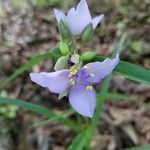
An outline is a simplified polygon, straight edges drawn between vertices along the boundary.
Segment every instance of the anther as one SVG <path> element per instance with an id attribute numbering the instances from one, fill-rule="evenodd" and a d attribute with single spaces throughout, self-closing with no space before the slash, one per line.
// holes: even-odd
<path id="1" fill-rule="evenodd" d="M 84 66 L 85 69 L 88 70 L 89 70 L 89 67 L 88 66 Z"/>
<path id="2" fill-rule="evenodd" d="M 70 79 L 69 82 L 72 86 L 73 85 L 75 84 L 75 81 L 72 79 Z"/>
<path id="3" fill-rule="evenodd" d="M 91 74 L 90 72 L 90 76 L 93 77 L 96 75 L 92 73 Z"/>
<path id="4" fill-rule="evenodd" d="M 72 77 L 73 76 L 73 72 L 72 71 L 69 73 L 69 77 Z"/>
<path id="5" fill-rule="evenodd" d="M 73 72 L 73 76 L 74 75 L 79 71 L 76 69 L 71 72 Z"/>
<path id="6" fill-rule="evenodd" d="M 79 71 L 76 69 L 74 70 L 69 73 L 69 77 L 71 77 L 77 73 Z"/>
<path id="7" fill-rule="evenodd" d="M 93 87 L 90 85 L 85 88 L 88 90 L 93 90 Z"/>

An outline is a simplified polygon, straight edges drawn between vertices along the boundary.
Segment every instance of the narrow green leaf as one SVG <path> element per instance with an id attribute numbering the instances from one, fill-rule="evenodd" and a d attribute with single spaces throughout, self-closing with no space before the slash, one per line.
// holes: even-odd
<path id="1" fill-rule="evenodd" d="M 150 145 L 144 145 L 146 146 L 140 146 L 131 148 L 123 149 L 126 150 L 150 150 Z"/>
<path id="2" fill-rule="evenodd" d="M 113 100 L 124 100 L 133 99 L 135 98 L 127 95 L 116 93 L 107 93 L 103 95 L 99 93 L 98 95 L 97 93 L 97 99 L 99 99 L 100 101 L 101 98 Z"/>
<path id="3" fill-rule="evenodd" d="M 120 61 L 119 65 L 116 67 L 115 72 L 116 72 L 122 75 L 127 78 L 132 80 L 135 81 L 148 85 L 150 85 L 150 70 L 147 70 L 139 66 L 129 63 L 122 61 Z"/>
<path id="4" fill-rule="evenodd" d="M 55 115 L 52 117 L 46 120 L 42 121 L 38 122 L 40 121 L 34 123 L 32 126 L 32 127 L 36 127 L 46 125 L 50 123 L 51 122 L 57 121 L 59 119 L 65 117 L 67 117 L 74 113 L 74 110 L 72 109 L 68 109 L 70 110 L 65 111 L 61 114 L 57 115 Z"/>
<path id="5" fill-rule="evenodd" d="M 83 147 L 85 143 L 84 135 L 85 137 L 84 132 L 82 132 L 78 134 L 70 145 L 67 149 L 68 150 L 82 150 Z"/>
<path id="6" fill-rule="evenodd" d="M 120 61 L 116 68 L 115 68 L 114 72 L 115 72 L 131 80 L 142 83 L 148 85 L 150 85 L 150 70 L 147 70 L 142 67 L 140 67 L 140 66 L 129 63 L 128 62 Z M 99 56 L 96 56 L 94 60 L 95 61 L 101 61 L 105 59 Z"/>
<path id="7" fill-rule="evenodd" d="M 17 99 L 18 100 L 11 99 L 7 97 L 0 97 L 0 104 L 3 104 L 14 105 L 22 108 L 33 112 L 39 114 L 40 114 L 49 118 L 49 119 L 52 118 L 56 117 L 58 122 L 63 124 L 67 126 L 76 132 L 80 131 L 79 130 L 79 126 L 78 128 L 75 123 L 74 123 L 68 119 L 64 118 L 61 115 L 61 117 L 57 114 L 53 112 L 52 112 L 46 108 L 42 106 L 35 104 L 27 102 L 25 102 L 21 100 Z"/>
<path id="8" fill-rule="evenodd" d="M 34 57 L 25 64 L 23 65 L 18 69 L 10 76 L 0 83 L 0 90 L 10 83 L 12 81 L 17 77 L 29 69 L 36 64 L 37 64 L 41 61 L 45 59 L 49 59 L 53 57 L 55 59 L 57 59 L 56 55 L 57 56 L 59 56 L 59 49 L 57 48 L 55 49 L 52 50 L 52 51 L 42 54 L 38 55 Z"/>

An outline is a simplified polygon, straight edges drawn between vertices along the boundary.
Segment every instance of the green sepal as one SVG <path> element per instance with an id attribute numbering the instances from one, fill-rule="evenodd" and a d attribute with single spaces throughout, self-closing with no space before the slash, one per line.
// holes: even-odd
<path id="1" fill-rule="evenodd" d="M 93 38 L 93 34 L 94 30 L 93 29 L 93 25 L 91 24 L 89 24 L 84 30 L 81 35 L 81 38 L 83 42 L 87 42 L 91 40 Z"/>
<path id="2" fill-rule="evenodd" d="M 69 52 L 70 51 L 69 48 L 67 41 L 65 39 L 61 38 L 60 41 L 60 50 L 63 55 L 67 55 Z"/>
<path id="3" fill-rule="evenodd" d="M 79 55 L 76 53 L 74 53 L 71 57 L 71 61 L 76 64 L 79 64 L 80 62 L 80 55 Z"/>
<path id="4" fill-rule="evenodd" d="M 68 96 L 69 92 L 69 88 L 64 91 L 60 93 L 59 94 L 58 100 L 59 98 L 59 100 L 66 96 Z"/>
<path id="5" fill-rule="evenodd" d="M 68 57 L 67 56 L 63 56 L 59 58 L 56 63 L 54 67 L 54 70 L 57 70 L 55 71 L 65 69 L 67 65 Z"/>
<path id="6" fill-rule="evenodd" d="M 62 37 L 64 38 L 68 38 L 70 36 L 70 32 L 66 23 L 62 20 L 61 20 L 59 24 L 59 31 Z"/>
<path id="7" fill-rule="evenodd" d="M 96 53 L 92 51 L 90 51 L 83 53 L 81 56 L 81 57 L 84 62 L 92 60 L 96 55 Z"/>

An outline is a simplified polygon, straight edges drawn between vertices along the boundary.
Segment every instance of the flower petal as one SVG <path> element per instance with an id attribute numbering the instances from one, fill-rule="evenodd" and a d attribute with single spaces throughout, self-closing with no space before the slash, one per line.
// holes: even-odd
<path id="1" fill-rule="evenodd" d="M 54 13 L 58 23 L 60 23 L 61 19 L 62 20 L 64 21 L 66 17 L 64 13 L 65 12 L 60 11 L 62 10 L 54 9 Z"/>
<path id="2" fill-rule="evenodd" d="M 103 13 L 102 15 L 98 16 L 93 18 L 92 21 L 93 28 L 94 30 L 97 26 L 99 22 L 101 22 L 104 17 Z"/>
<path id="3" fill-rule="evenodd" d="M 78 16 L 81 20 L 79 21 L 82 21 L 86 23 L 86 24 L 90 24 L 89 23 L 91 20 L 91 15 L 87 4 L 86 0 L 81 0 L 79 4 L 77 5 L 76 12 Z"/>
<path id="4" fill-rule="evenodd" d="M 96 103 L 96 96 L 94 88 L 93 90 L 88 90 L 87 91 L 86 86 L 79 84 L 75 84 L 75 85 L 71 87 L 69 95 L 69 101 L 72 107 L 79 113 L 84 116 L 86 116 L 92 118 L 94 111 Z"/>
<path id="5" fill-rule="evenodd" d="M 86 65 L 89 69 L 88 71 L 94 75 L 92 76 L 90 76 L 84 79 L 83 78 L 84 82 L 92 83 L 92 84 L 100 82 L 104 77 L 110 74 L 119 62 L 119 55 L 117 55 L 116 58 L 112 59 L 106 58 L 108 59 L 106 59 L 102 62 L 98 62 L 90 63 Z"/>
<path id="6" fill-rule="evenodd" d="M 68 26 L 70 30 L 70 32 L 74 35 L 80 35 L 81 33 L 85 28 L 91 21 L 91 17 L 88 6 L 85 0 L 81 0 L 79 4 L 77 6 L 76 11 L 75 8 L 70 9 L 67 16 L 67 20 Z"/>
<path id="7" fill-rule="evenodd" d="M 30 77 L 32 81 L 38 84 L 43 87 L 47 87 L 51 92 L 55 93 L 59 93 L 64 91 L 69 85 L 69 78 L 68 76 L 69 70 L 60 70 L 62 71 L 58 71 L 50 73 L 43 72 L 39 73 L 30 73 Z"/>

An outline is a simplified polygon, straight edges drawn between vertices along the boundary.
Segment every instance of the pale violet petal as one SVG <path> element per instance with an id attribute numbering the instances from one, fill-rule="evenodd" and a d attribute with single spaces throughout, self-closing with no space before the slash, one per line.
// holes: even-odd
<path id="1" fill-rule="evenodd" d="M 101 22 L 104 17 L 103 13 L 102 15 L 98 16 L 93 18 L 92 21 L 93 28 L 94 30 L 97 26 L 99 22 Z"/>
<path id="2" fill-rule="evenodd" d="M 92 90 L 88 90 L 87 91 L 86 86 L 80 84 L 76 84 L 72 86 L 70 90 L 69 97 L 69 101 L 72 107 L 79 113 L 84 116 L 92 118 L 93 116 L 96 103 L 96 94 L 94 89 Z"/>
<path id="3" fill-rule="evenodd" d="M 76 11 L 75 8 L 70 9 L 69 13 L 68 11 L 67 19 L 67 23 L 71 33 L 74 35 L 80 35 L 85 28 L 91 21 L 91 16 L 89 11 L 88 6 L 85 0 L 81 0 L 77 7 Z"/>
<path id="4" fill-rule="evenodd" d="M 119 62 L 119 55 L 118 55 L 113 59 L 106 58 L 108 59 L 106 59 L 102 62 L 98 62 L 90 63 L 86 65 L 89 69 L 90 70 L 88 70 L 90 74 L 91 72 L 91 76 L 88 77 L 84 79 L 84 83 L 85 82 L 93 84 L 100 82 L 103 78 L 110 74 Z"/>
<path id="5" fill-rule="evenodd" d="M 58 9 L 54 9 L 54 13 L 57 21 L 59 24 L 62 19 L 64 21 L 66 17 L 64 13 L 63 11 L 62 13 L 62 11 Z"/>
<path id="6" fill-rule="evenodd" d="M 32 81 L 40 85 L 40 86 L 48 88 L 51 92 L 55 93 L 59 93 L 64 91 L 69 85 L 69 79 L 68 75 L 70 71 L 68 70 L 60 70 L 62 71 L 58 71 L 50 73 L 45 72 L 37 73 L 30 73 L 30 77 Z"/>
<path id="7" fill-rule="evenodd" d="M 92 18 L 91 19 L 91 15 L 87 4 L 86 0 L 81 0 L 79 4 L 78 4 L 76 9 L 77 17 L 80 18 L 80 22 L 81 20 L 84 24 L 84 21 L 87 26 L 90 22 Z"/>

